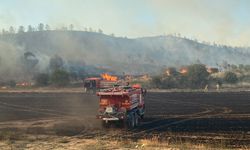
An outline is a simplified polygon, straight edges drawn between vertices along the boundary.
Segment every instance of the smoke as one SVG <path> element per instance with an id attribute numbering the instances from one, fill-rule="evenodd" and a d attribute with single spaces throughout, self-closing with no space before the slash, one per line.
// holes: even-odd
<path id="1" fill-rule="evenodd" d="M 34 68 L 38 63 L 39 61 L 33 53 L 29 52 L 25 52 L 24 55 L 24 63 L 26 67 L 27 65 L 27 69 L 34 69 Z"/>
<path id="2" fill-rule="evenodd" d="M 231 64 L 245 64 L 250 63 L 249 56 L 249 49 L 245 48 L 234 48 L 232 47 L 211 45 L 194 41 L 189 39 L 175 36 L 161 36 L 132 39 L 108 36 L 104 34 L 92 32 L 68 31 L 46 31 L 42 32 L 31 32 L 20 34 L 13 34 L 9 40 L 7 36 L 2 35 L 0 43 L 0 81 L 15 80 L 31 80 L 38 73 L 49 73 L 53 70 L 58 69 L 65 69 L 69 71 L 73 74 L 82 77 L 88 73 L 92 73 L 99 74 L 107 71 L 110 72 L 134 74 L 155 73 L 159 73 L 163 67 L 170 66 L 178 67 L 198 62 L 211 66 L 216 66 L 226 61 Z"/>
<path id="3" fill-rule="evenodd" d="M 32 79 L 36 73 L 41 72 L 45 72 L 48 67 L 49 61 L 48 56 L 45 55 L 40 53 L 34 53 L 24 50 L 24 48 L 17 45 L 11 42 L 1 41 L 0 42 L 0 81 L 4 81 L 5 82 L 11 80 L 21 81 L 26 80 L 32 80 Z"/>
<path id="4" fill-rule="evenodd" d="M 22 68 L 20 64 L 21 60 L 20 61 L 20 56 L 21 56 L 23 51 L 21 50 L 17 50 L 17 48 L 10 44 L 9 43 L 0 41 L 0 80 L 4 81 L 3 80 L 5 79 L 6 80 L 14 78 L 20 78 L 17 76 L 21 76 L 23 73 Z"/>
<path id="5" fill-rule="evenodd" d="M 221 44 L 236 46 L 249 45 L 246 41 L 250 34 L 246 35 L 245 31 L 249 30 L 248 21 L 244 18 L 247 18 L 249 13 L 249 2 L 245 1 L 223 0 L 218 1 L 214 0 L 191 0 L 187 1 L 179 0 L 147 0 L 150 6 L 155 15 L 157 24 L 156 27 L 158 33 L 164 32 L 165 33 L 181 33 L 189 37 L 195 37 L 206 41 L 215 42 Z"/>
<path id="6" fill-rule="evenodd" d="M 70 129 L 69 127 L 76 128 L 74 127 L 82 126 L 82 132 L 89 132 L 86 130 L 97 129 L 101 128 L 101 121 L 97 119 L 96 118 L 98 107 L 98 97 L 94 95 L 78 94 L 69 94 L 62 97 L 62 101 L 60 101 L 58 108 L 60 108 L 62 112 L 64 112 L 69 115 L 68 120 L 66 120 L 61 124 L 57 124 L 62 127 L 65 128 L 65 126 Z"/>

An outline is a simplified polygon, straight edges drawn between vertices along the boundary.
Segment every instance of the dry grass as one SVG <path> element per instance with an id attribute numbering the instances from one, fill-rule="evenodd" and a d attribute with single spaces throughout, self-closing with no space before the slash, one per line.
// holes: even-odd
<path id="1" fill-rule="evenodd" d="M 81 122 L 71 121 L 73 122 L 59 123 L 54 125 L 53 130 L 55 131 L 56 135 L 65 136 L 72 136 L 80 134 L 83 130 L 84 132 L 85 127 Z"/>
<path id="2" fill-rule="evenodd" d="M 0 141 L 16 141 L 22 139 L 23 135 L 23 134 L 18 131 L 3 130 L 5 131 L 0 131 Z"/>
<path id="3" fill-rule="evenodd" d="M 109 136 L 101 135 L 97 135 L 91 138 L 87 138 L 81 134 L 76 136 L 74 134 L 78 133 L 80 128 L 73 128 L 67 124 L 56 124 L 53 129 L 59 132 L 55 135 L 42 134 L 44 131 L 39 128 L 32 128 L 32 130 L 24 131 L 23 132 L 12 130 L 6 130 L 0 132 L 0 149 L 24 149 L 33 150 L 48 149 L 65 150 L 63 149 L 72 150 L 76 150 L 80 149 L 89 150 L 107 150 L 111 149 L 124 150 L 122 149 L 131 150 L 168 150 L 190 150 L 188 149 L 197 150 L 206 150 L 229 149 L 226 143 L 226 141 L 222 140 L 216 143 L 200 143 L 197 141 L 184 141 L 179 138 L 173 136 L 169 137 L 163 137 L 157 134 L 148 138 L 144 138 L 136 140 L 134 139 L 129 139 L 119 138 L 119 136 L 115 136 L 112 138 Z M 250 149 L 249 145 L 247 146 L 243 146 L 237 149 L 246 150 Z M 117 131 L 112 131 L 114 135 L 122 134 Z M 36 134 L 31 134 L 30 132 L 34 130 L 38 133 Z"/>
<path id="4" fill-rule="evenodd" d="M 26 149 L 31 150 L 46 149 L 65 150 L 63 149 L 72 150 L 76 150 L 80 149 L 89 150 L 107 150 L 111 149 L 124 150 L 122 149 L 131 150 L 138 150 L 136 149 L 143 150 L 184 150 L 188 149 L 197 150 L 208 150 L 227 149 L 223 143 L 218 145 L 200 144 L 196 144 L 189 142 L 185 142 L 179 141 L 176 143 L 170 142 L 170 139 L 162 141 L 159 136 L 154 136 L 149 139 L 141 139 L 137 141 L 129 140 L 131 139 L 124 140 L 106 139 L 106 140 L 101 137 L 91 138 L 93 139 L 88 139 L 77 137 L 51 136 L 50 137 L 46 136 L 42 136 L 33 140 L 27 140 L 31 139 L 27 137 L 17 141 L 15 140 L 10 141 L 7 137 L 6 140 L 0 140 L 0 149 Z M 250 149 L 250 147 L 244 147 L 238 149 L 245 150 Z"/>

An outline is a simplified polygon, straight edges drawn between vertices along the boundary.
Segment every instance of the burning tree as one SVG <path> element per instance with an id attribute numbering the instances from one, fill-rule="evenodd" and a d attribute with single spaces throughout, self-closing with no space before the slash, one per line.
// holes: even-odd
<path id="1" fill-rule="evenodd" d="M 117 81 L 118 79 L 118 77 L 116 76 L 112 76 L 106 73 L 102 74 L 101 73 L 101 77 L 106 80 L 111 81 Z"/>

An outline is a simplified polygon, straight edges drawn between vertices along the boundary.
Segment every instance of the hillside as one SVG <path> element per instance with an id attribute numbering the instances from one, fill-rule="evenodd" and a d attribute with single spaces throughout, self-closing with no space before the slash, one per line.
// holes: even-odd
<path id="1" fill-rule="evenodd" d="M 44 72 L 49 70 L 49 63 L 51 58 L 58 56 L 62 58 L 64 67 L 75 71 L 84 70 L 85 74 L 89 70 L 93 71 L 95 67 L 104 69 L 119 73 L 125 72 L 131 74 L 154 73 L 160 71 L 163 67 L 172 66 L 178 67 L 184 65 L 194 63 L 198 61 L 210 66 L 215 66 L 227 62 L 231 64 L 250 64 L 250 49 L 246 48 L 235 48 L 224 46 L 210 45 L 201 43 L 184 38 L 172 36 L 165 36 L 147 37 L 132 39 L 111 36 L 99 33 L 80 31 L 37 31 L 35 32 L 29 32 L 14 34 L 10 34 L 0 35 L 0 70 L 1 78 L 8 77 L 10 78 L 16 76 L 16 74 L 24 74 L 23 77 L 27 77 L 27 71 L 30 76 L 35 72 Z M 32 55 L 23 55 L 28 52 Z"/>

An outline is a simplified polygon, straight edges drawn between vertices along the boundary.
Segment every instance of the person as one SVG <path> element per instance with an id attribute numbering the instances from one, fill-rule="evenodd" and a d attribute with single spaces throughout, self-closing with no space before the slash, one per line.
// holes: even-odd
<path id="1" fill-rule="evenodd" d="M 145 97 L 147 93 L 147 90 L 143 88 L 141 88 L 141 92 L 143 97 Z"/>
<path id="2" fill-rule="evenodd" d="M 208 85 L 207 83 L 204 89 L 205 92 L 209 91 L 208 90 Z"/>
<path id="3" fill-rule="evenodd" d="M 84 91 L 87 92 L 88 92 L 90 86 L 90 82 L 89 81 L 85 81 L 84 84 Z"/>
<path id="4" fill-rule="evenodd" d="M 217 81 L 216 87 L 216 91 L 219 91 L 220 87 L 220 85 Z"/>
<path id="5" fill-rule="evenodd" d="M 90 84 L 90 89 L 93 94 L 96 93 L 96 81 L 94 80 L 92 80 Z"/>

